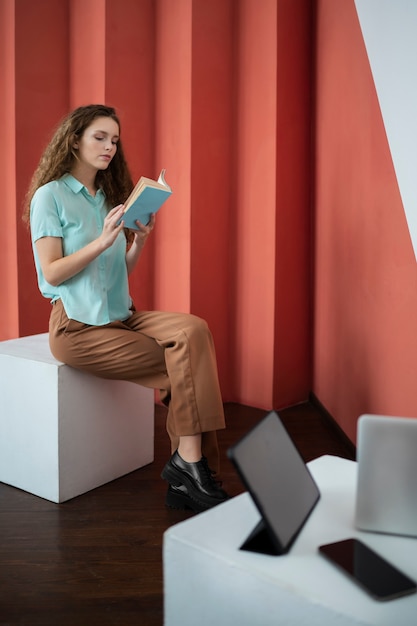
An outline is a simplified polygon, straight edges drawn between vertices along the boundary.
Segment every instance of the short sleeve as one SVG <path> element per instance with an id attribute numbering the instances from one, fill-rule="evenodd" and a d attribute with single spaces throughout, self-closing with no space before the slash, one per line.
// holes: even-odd
<path id="1" fill-rule="evenodd" d="M 56 202 L 53 191 L 49 185 L 38 188 L 33 197 L 31 202 L 30 221 L 31 235 L 33 243 L 39 239 L 46 236 L 57 237 L 62 237 L 62 227 Z"/>

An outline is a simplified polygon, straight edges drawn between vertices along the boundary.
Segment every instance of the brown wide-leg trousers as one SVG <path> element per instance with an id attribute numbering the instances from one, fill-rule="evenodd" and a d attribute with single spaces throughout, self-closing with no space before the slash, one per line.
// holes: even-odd
<path id="1" fill-rule="evenodd" d="M 194 315 L 178 313 L 133 311 L 131 317 L 122 322 L 115 322 L 102 326 L 91 326 L 68 318 L 60 299 L 52 307 L 49 325 L 50 352 L 59 360 L 75 368 L 87 371 L 99 377 L 124 380 L 160 390 L 161 400 L 168 406 L 167 429 L 171 442 L 171 452 L 177 449 L 179 436 L 202 434 L 202 448 L 212 470 L 218 472 L 219 459 L 216 431 L 225 427 L 223 405 L 218 380 L 216 358 L 212 336 L 206 322 Z"/>

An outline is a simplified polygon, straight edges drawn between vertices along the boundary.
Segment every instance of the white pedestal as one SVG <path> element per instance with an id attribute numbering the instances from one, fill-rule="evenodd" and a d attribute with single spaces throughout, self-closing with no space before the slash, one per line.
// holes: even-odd
<path id="1" fill-rule="evenodd" d="M 321 492 L 321 499 L 289 553 L 283 556 L 268 556 L 238 550 L 240 546 L 261 518 L 249 495 L 245 493 L 211 510 L 172 527 L 164 534 L 165 626 L 229 626 L 234 623 L 243 626 L 276 626 L 280 624 L 287 626 L 343 626 L 362 625 L 410 626 L 416 623 L 417 609 L 417 594 L 384 603 L 373 600 L 317 552 L 319 545 L 351 537 L 358 537 L 417 581 L 417 539 L 360 532 L 354 528 L 354 515 L 356 484 L 356 463 L 336 457 L 324 456 L 308 464 Z"/>
<path id="2" fill-rule="evenodd" d="M 55 360 L 50 352 L 47 333 L 0 343 L 0 481 L 19 488 L 54 502 L 63 502 L 152 462 L 154 458 L 154 391 L 129 382 L 100 379 L 74 369 Z"/>

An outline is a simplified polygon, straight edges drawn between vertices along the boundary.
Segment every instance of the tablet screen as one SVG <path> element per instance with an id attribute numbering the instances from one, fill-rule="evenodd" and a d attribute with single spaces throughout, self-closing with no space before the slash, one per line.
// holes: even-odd
<path id="1" fill-rule="evenodd" d="M 319 490 L 306 465 L 277 414 L 272 411 L 239 441 L 228 450 L 228 455 L 261 514 L 265 529 L 276 549 L 277 554 L 286 553 L 311 513 L 320 496 Z"/>

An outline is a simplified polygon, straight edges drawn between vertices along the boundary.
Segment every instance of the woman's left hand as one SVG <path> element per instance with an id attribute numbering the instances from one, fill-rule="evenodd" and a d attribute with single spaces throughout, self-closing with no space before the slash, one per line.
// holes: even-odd
<path id="1" fill-rule="evenodd" d="M 136 221 L 137 229 L 134 230 L 135 240 L 139 240 L 143 244 L 153 229 L 155 225 L 155 214 L 152 214 L 150 220 L 147 225 L 142 224 L 139 220 Z"/>
<path id="2" fill-rule="evenodd" d="M 153 229 L 155 224 L 155 215 L 152 213 L 149 223 L 145 225 L 138 221 L 136 223 L 138 228 L 134 230 L 129 230 L 127 236 L 127 245 L 126 260 L 128 273 L 130 274 L 134 268 L 139 258 L 149 235 Z"/>

